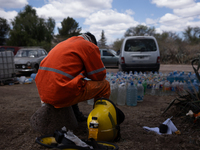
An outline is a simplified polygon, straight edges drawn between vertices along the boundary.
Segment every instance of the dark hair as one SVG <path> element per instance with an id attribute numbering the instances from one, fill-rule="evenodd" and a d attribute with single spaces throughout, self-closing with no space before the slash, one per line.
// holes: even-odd
<path id="1" fill-rule="evenodd" d="M 91 38 L 93 44 L 94 43 L 96 46 L 97 44 L 97 42 L 95 36 L 89 32 L 84 33 L 87 35 Z"/>

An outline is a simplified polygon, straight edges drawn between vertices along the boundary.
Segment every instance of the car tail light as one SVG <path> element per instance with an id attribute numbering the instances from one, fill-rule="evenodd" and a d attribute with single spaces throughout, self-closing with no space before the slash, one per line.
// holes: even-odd
<path id="1" fill-rule="evenodd" d="M 124 57 L 121 57 L 121 63 L 125 63 L 125 61 Z"/>
<path id="2" fill-rule="evenodd" d="M 157 59 L 157 63 L 160 63 L 160 56 L 158 56 Z"/>

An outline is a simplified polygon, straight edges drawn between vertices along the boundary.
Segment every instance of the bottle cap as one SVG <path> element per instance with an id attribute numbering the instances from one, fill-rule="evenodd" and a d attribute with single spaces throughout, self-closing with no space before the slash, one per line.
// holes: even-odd
<path id="1" fill-rule="evenodd" d="M 92 117 L 93 120 L 97 120 L 97 117 Z"/>

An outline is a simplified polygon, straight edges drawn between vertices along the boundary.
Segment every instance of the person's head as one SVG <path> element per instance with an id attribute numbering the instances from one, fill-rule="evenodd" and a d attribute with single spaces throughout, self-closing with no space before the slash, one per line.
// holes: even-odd
<path id="1" fill-rule="evenodd" d="M 85 32 L 87 33 L 84 33 L 81 35 L 84 39 L 93 43 L 96 45 L 97 45 L 97 42 L 95 36 L 89 32 Z"/>

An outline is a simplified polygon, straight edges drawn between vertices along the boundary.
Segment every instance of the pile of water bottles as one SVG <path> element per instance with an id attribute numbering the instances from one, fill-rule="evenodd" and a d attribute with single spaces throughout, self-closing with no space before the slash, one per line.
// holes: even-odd
<path id="1" fill-rule="evenodd" d="M 130 71 L 129 73 L 120 71 L 116 73 L 111 72 L 107 72 L 106 78 L 110 83 L 111 92 L 110 99 L 114 103 L 118 105 L 121 105 L 136 106 L 138 102 L 142 102 L 145 95 L 160 95 L 158 96 L 167 95 L 174 95 L 178 93 L 182 95 L 187 94 L 187 91 L 191 93 L 194 93 L 199 91 L 199 82 L 195 74 L 190 73 L 192 72 L 187 73 L 175 71 L 167 74 L 162 74 L 160 71 L 159 73 L 155 72 L 147 72 L 149 73 L 144 72 L 144 73 L 135 71 L 134 73 Z"/>

